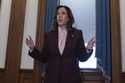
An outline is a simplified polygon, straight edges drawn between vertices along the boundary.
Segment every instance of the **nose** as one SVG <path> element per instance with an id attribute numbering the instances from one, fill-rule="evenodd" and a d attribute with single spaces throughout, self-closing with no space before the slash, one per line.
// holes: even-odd
<path id="1" fill-rule="evenodd" d="M 63 16 L 60 14 L 57 16 L 60 18 Z"/>

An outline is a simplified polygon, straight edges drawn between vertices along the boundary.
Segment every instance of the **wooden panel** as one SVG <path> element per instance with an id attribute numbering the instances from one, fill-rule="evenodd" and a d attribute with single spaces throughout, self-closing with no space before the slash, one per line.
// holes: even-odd
<path id="1" fill-rule="evenodd" d="M 26 0 L 12 0 L 11 16 L 10 19 L 9 34 L 8 38 L 7 53 L 7 67 L 5 73 L 5 83 L 18 83 L 19 70 L 20 60 L 21 53 L 22 43 L 23 30 L 24 24 L 25 12 Z"/>
<path id="2" fill-rule="evenodd" d="M 32 82 L 34 81 L 33 76 L 33 71 L 29 70 L 21 70 L 20 72 L 19 83 L 34 83 L 36 82 Z"/>
<path id="3" fill-rule="evenodd" d="M 81 74 L 83 82 L 84 83 L 104 83 L 104 78 L 103 78 L 101 73 L 97 71 L 95 72 L 82 72 Z"/>
<path id="4" fill-rule="evenodd" d="M 105 82 L 97 81 L 86 81 L 84 82 L 82 83 L 103 83 Z"/>
<path id="5" fill-rule="evenodd" d="M 45 18 L 44 20 L 45 15 L 45 11 L 46 7 L 45 9 L 46 5 L 46 0 L 39 0 L 39 2 L 38 7 L 39 5 L 38 9 L 38 13 L 37 24 L 37 28 L 36 41 L 36 46 L 37 48 L 41 48 L 41 47 L 43 43 L 43 41 L 44 37 L 43 39 L 44 33 L 43 35 L 44 31 L 44 22 Z M 39 67 L 40 65 L 40 63 L 35 61 L 35 65 L 34 72 L 35 70 L 34 76 L 35 82 L 33 83 L 41 83 L 42 77 L 41 79 L 40 71 L 43 70 Z"/>
<path id="6" fill-rule="evenodd" d="M 125 83 L 125 72 L 122 72 L 121 75 L 121 83 Z"/>
<path id="7" fill-rule="evenodd" d="M 120 34 L 120 18 L 119 14 L 120 16 L 119 12 L 120 14 L 119 1 L 121 0 L 110 0 L 111 15 L 111 33 L 112 47 L 112 83 L 120 83 L 120 73 L 121 69 L 120 71 L 121 67 L 121 52 L 120 39 L 121 41 Z"/>
<path id="8" fill-rule="evenodd" d="M 3 82 L 4 83 L 4 70 L 1 70 L 0 68 L 0 82 Z"/>

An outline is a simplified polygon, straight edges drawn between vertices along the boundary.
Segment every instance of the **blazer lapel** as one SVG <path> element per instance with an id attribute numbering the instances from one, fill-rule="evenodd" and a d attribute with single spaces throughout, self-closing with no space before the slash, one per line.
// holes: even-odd
<path id="1" fill-rule="evenodd" d="M 68 30 L 67 37 L 66 38 L 65 46 L 62 54 L 60 52 L 58 47 L 58 31 L 54 31 L 54 39 L 53 39 L 53 42 L 55 42 L 56 47 L 55 47 L 56 49 L 55 50 L 57 51 L 58 54 L 61 56 L 64 56 L 65 54 L 68 53 L 68 50 L 70 47 L 74 38 L 73 30 L 71 29 Z M 55 40 L 55 41 L 54 41 Z"/>
<path id="2" fill-rule="evenodd" d="M 73 30 L 71 29 L 69 29 L 68 32 L 65 45 L 62 55 L 63 57 L 67 52 L 68 54 L 68 50 L 70 47 L 74 37 Z"/>
<path id="3" fill-rule="evenodd" d="M 59 51 L 58 44 L 58 31 L 54 31 L 54 34 L 53 39 L 54 37 L 53 42 L 55 46 L 53 47 L 55 47 L 55 51 L 59 54 L 57 55 L 61 55 Z"/>

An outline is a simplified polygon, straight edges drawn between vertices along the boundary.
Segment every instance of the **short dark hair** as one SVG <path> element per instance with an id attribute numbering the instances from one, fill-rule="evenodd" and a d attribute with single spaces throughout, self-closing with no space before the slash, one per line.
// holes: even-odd
<path id="1" fill-rule="evenodd" d="M 74 19 L 71 9 L 67 6 L 63 5 L 58 5 L 60 6 L 57 6 L 55 13 L 54 19 L 53 28 L 55 30 L 57 30 L 58 26 L 57 19 L 56 20 L 57 16 L 57 13 L 60 8 L 65 8 L 68 16 L 69 18 L 69 22 L 67 24 L 66 28 L 72 28 L 72 26 L 75 20 Z"/>

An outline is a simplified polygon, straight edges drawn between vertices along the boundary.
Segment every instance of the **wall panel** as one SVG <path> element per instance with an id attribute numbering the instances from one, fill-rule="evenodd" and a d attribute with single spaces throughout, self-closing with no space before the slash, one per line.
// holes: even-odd
<path id="1" fill-rule="evenodd" d="M 122 51 L 121 49 L 122 54 L 121 58 L 122 62 L 121 61 L 122 65 L 122 71 L 125 72 L 125 35 L 124 37 L 125 33 L 124 35 L 125 31 L 125 8 L 124 10 L 125 6 L 125 0 L 120 0 L 120 19 L 121 23 L 120 21 L 121 29 L 120 27 L 121 31 L 121 45 Z"/>
<path id="2" fill-rule="evenodd" d="M 38 11 L 38 0 L 27 0 L 26 9 L 25 21 L 24 26 L 23 42 L 22 50 L 21 61 L 21 69 L 33 69 L 34 63 L 33 64 L 33 60 L 28 54 L 28 52 L 29 48 L 27 47 L 25 41 L 27 37 L 28 39 L 28 36 L 31 36 L 34 41 L 35 44 L 36 35 L 37 25 L 37 17 L 38 13 L 37 15 Z"/>
<path id="3" fill-rule="evenodd" d="M 4 69 L 5 68 L 6 58 L 6 54 L 7 42 L 8 36 L 9 24 L 10 18 L 11 6 L 12 0 L 2 0 L 1 6 L 0 10 L 1 8 L 0 13 L 0 48 L 1 46 L 0 51 L 0 68 Z"/>

